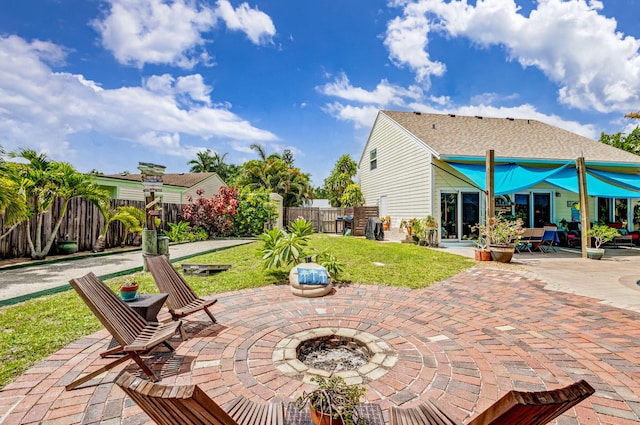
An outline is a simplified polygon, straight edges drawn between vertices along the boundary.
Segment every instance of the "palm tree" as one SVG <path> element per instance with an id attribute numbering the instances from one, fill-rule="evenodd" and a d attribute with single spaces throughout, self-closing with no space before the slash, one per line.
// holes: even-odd
<path id="1" fill-rule="evenodd" d="M 210 172 L 215 162 L 215 158 L 212 156 L 212 152 L 209 148 L 204 151 L 199 151 L 196 155 L 197 159 L 191 160 L 186 164 L 191 165 L 190 172 L 195 173 Z"/>
<path id="2" fill-rule="evenodd" d="M 28 164 L 15 164 L 20 183 L 20 187 L 31 204 L 36 217 L 35 242 L 32 238 L 31 232 L 27 232 L 27 240 L 33 259 L 44 259 L 49 252 L 68 208 L 71 198 L 82 197 L 92 201 L 96 201 L 101 198 L 108 198 L 108 193 L 96 185 L 92 177 L 78 172 L 68 163 L 53 161 L 44 154 L 40 154 L 30 149 L 23 149 L 16 153 L 11 153 L 10 157 L 26 159 Z M 58 197 L 62 199 L 62 206 L 54 226 L 44 247 L 42 247 L 44 216 L 49 213 L 54 202 Z"/>
<path id="3" fill-rule="evenodd" d="M 104 228 L 100 235 L 94 243 L 93 248 L 93 252 L 102 252 L 106 244 L 106 237 L 111 223 L 118 221 L 122 223 L 124 227 L 124 233 L 121 242 L 122 247 L 126 240 L 128 233 L 133 232 L 133 233 L 142 231 L 142 224 L 145 220 L 145 216 L 144 211 L 132 206 L 122 206 L 115 208 L 110 208 L 110 199 L 100 199 L 94 202 L 105 220 Z"/>
<path id="4" fill-rule="evenodd" d="M 20 189 L 17 178 L 12 167 L 4 161 L 3 157 L 4 153 L 2 146 L 0 146 L 0 214 L 4 214 L 4 225 L 10 227 L 4 233 L 0 233 L 0 241 L 7 236 L 21 223 L 29 218 L 29 210 L 26 199 Z"/>

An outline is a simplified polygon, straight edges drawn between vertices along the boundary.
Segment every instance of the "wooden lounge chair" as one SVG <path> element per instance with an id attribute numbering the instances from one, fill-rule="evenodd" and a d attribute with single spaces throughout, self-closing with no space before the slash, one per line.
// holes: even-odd
<path id="1" fill-rule="evenodd" d="M 255 403 L 241 396 L 232 401 L 224 410 L 196 385 L 167 386 L 153 383 L 137 378 L 126 372 L 122 372 L 115 381 L 125 392 L 152 420 L 161 425 L 196 425 L 284 425 L 284 407 L 282 402 L 260 403 Z"/>
<path id="2" fill-rule="evenodd" d="M 586 381 L 582 380 L 566 387 L 550 391 L 532 392 L 511 391 L 472 420 L 466 425 L 542 425 L 548 423 L 595 392 L 595 391 Z M 418 406 L 411 408 L 400 408 L 392 406 L 389 410 L 389 425 L 458 425 L 458 423 L 441 410 L 433 401 L 428 401 Z"/>
<path id="3" fill-rule="evenodd" d="M 173 320 L 177 320 L 183 317 L 203 309 L 215 324 L 216 320 L 208 308 L 217 302 L 217 299 L 206 300 L 197 296 L 180 274 L 171 264 L 164 255 L 160 255 L 146 258 L 147 266 L 153 277 L 160 291 L 169 294 L 167 301 L 168 308 Z"/>
<path id="4" fill-rule="evenodd" d="M 70 390 L 82 384 L 129 359 L 133 359 L 138 365 L 155 383 L 158 379 L 139 356 L 160 344 L 165 344 L 170 350 L 174 349 L 166 342 L 179 330 L 184 339 L 182 328 L 182 322 L 172 322 L 165 324 L 148 322 L 124 302 L 93 273 L 89 273 L 83 277 L 70 280 L 71 285 L 99 320 L 112 335 L 119 345 L 102 353 L 102 357 L 124 352 L 123 356 L 89 374 L 82 377 L 67 385 L 65 389 Z"/>

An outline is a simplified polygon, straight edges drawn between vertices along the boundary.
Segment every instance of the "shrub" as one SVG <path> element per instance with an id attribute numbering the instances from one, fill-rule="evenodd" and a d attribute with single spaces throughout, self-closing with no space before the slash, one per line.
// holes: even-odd
<path id="1" fill-rule="evenodd" d="M 265 230 L 265 226 L 271 223 L 276 216 L 277 210 L 275 203 L 271 200 L 268 192 L 263 190 L 253 191 L 247 188 L 241 188 L 238 193 L 238 200 L 237 213 L 233 218 L 232 234 L 238 236 L 251 236 L 258 235 Z"/>
<path id="2" fill-rule="evenodd" d="M 218 194 L 209 199 L 202 197 L 203 191 L 199 188 L 197 192 L 198 196 L 194 203 L 189 197 L 189 203 L 183 206 L 183 218 L 195 227 L 199 227 L 207 231 L 210 236 L 226 236 L 230 235 L 234 217 L 238 212 L 238 197 L 237 188 L 221 187 Z"/>

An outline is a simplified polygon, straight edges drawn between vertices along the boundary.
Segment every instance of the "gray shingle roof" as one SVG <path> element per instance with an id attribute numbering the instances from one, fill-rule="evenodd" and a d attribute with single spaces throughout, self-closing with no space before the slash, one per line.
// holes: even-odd
<path id="1" fill-rule="evenodd" d="M 493 118 L 407 112 L 380 111 L 435 151 L 440 158 L 455 156 L 485 157 L 487 149 L 494 149 L 496 158 L 563 160 L 573 160 L 582 156 L 589 162 L 627 162 L 640 163 L 640 157 L 554 126 L 535 120 L 503 118 Z"/>
<path id="2" fill-rule="evenodd" d="M 217 173 L 209 172 L 211 173 L 191 173 L 169 174 L 163 174 L 163 184 L 173 186 L 189 188 L 194 186 L 214 175 Z M 117 174 L 115 175 L 106 175 L 101 177 L 105 177 L 123 180 L 142 182 L 142 174 L 129 174 L 125 175 Z"/>

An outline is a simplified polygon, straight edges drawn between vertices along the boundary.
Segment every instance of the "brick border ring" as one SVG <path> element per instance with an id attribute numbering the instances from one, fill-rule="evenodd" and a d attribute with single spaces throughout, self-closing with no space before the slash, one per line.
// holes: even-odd
<path id="1" fill-rule="evenodd" d="M 303 331 L 287 336 L 277 343 L 273 352 L 272 359 L 276 368 L 285 375 L 309 383 L 311 378 L 315 376 L 341 376 L 348 384 L 363 384 L 381 378 L 398 362 L 398 353 L 386 342 L 380 338 L 370 333 L 349 328 L 335 327 L 323 327 Z M 332 335 L 353 339 L 366 346 L 371 355 L 369 362 L 355 370 L 340 371 L 335 373 L 324 370 L 309 367 L 297 359 L 297 347 L 305 340 Z"/>

